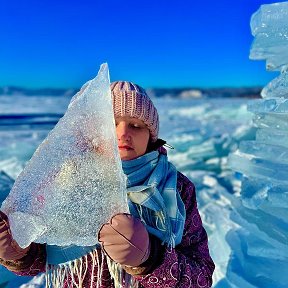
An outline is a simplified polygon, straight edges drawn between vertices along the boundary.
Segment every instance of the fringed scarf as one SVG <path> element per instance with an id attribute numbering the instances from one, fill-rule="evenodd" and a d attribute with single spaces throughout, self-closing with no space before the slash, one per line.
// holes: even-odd
<path id="1" fill-rule="evenodd" d="M 181 242 L 183 233 L 186 213 L 184 204 L 177 190 L 177 169 L 167 160 L 167 156 L 156 151 L 152 151 L 136 159 L 128 161 L 122 161 L 122 165 L 124 172 L 128 178 L 127 185 L 127 190 L 129 209 L 131 214 L 141 219 L 150 233 L 156 236 L 169 246 L 174 247 Z"/>
<path id="2" fill-rule="evenodd" d="M 156 236 L 169 246 L 174 247 L 181 242 L 183 233 L 186 214 L 184 204 L 177 190 L 177 172 L 175 167 L 168 161 L 167 156 L 156 151 L 153 151 L 142 156 L 130 161 L 122 161 L 122 166 L 127 178 L 127 194 L 130 213 L 136 217 L 140 218 L 147 228 L 148 232 Z M 67 247 L 47 246 L 48 263 L 47 281 L 47 287 L 60 287 L 70 273 L 73 283 L 70 284 L 74 287 L 82 287 L 81 280 L 85 277 L 87 270 L 87 253 L 91 256 L 96 265 L 98 264 L 97 275 L 94 275 L 97 280 L 97 288 L 101 283 L 101 273 L 103 261 L 99 262 L 96 246 L 92 247 L 83 247 L 73 246 Z M 106 257 L 110 273 L 114 281 L 116 288 L 129 287 L 138 287 L 138 283 L 128 274 L 123 270 L 121 266 L 111 260 L 102 253 L 102 257 Z M 77 284 L 72 274 L 76 275 L 79 283 Z M 81 254 L 86 256 L 81 257 Z"/>

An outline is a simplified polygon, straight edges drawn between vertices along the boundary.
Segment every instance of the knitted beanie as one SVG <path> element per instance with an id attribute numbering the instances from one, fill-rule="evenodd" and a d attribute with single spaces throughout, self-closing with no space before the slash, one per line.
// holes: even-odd
<path id="1" fill-rule="evenodd" d="M 159 118 L 158 113 L 156 108 L 144 89 L 137 85 L 131 82 L 125 81 L 115 81 L 117 82 L 112 82 L 110 86 L 112 94 L 112 101 L 114 113 L 115 117 L 123 116 L 127 116 L 140 119 L 146 124 L 150 132 L 151 140 L 153 143 L 158 139 L 159 123 Z"/>

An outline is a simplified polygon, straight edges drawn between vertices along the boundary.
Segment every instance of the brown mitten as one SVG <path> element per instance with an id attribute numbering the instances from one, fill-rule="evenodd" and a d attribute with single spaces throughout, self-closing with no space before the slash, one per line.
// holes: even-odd
<path id="1" fill-rule="evenodd" d="M 138 266 L 147 260 L 149 256 L 150 252 L 150 246 L 149 235 L 145 227 L 142 222 L 138 219 L 129 214 L 124 213 L 122 214 L 116 214 L 111 218 L 109 223 L 104 224 L 100 229 L 98 235 L 98 240 L 102 246 L 105 253 L 114 261 L 122 265 L 130 266 L 134 267 Z"/>
<path id="2" fill-rule="evenodd" d="M 1 211 L 0 212 L 0 258 L 4 260 L 18 260 L 22 258 L 26 255 L 29 250 L 30 246 L 24 249 L 21 248 L 12 237 L 8 220 L 7 216 Z"/>

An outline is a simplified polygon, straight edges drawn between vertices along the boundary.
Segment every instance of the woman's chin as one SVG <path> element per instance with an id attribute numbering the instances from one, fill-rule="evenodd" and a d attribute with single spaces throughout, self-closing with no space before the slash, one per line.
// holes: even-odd
<path id="1" fill-rule="evenodd" d="M 137 159 L 137 156 L 133 150 L 129 150 L 121 151 L 120 149 L 119 153 L 120 151 L 120 157 L 122 161 L 126 161 L 135 159 L 136 157 Z"/>

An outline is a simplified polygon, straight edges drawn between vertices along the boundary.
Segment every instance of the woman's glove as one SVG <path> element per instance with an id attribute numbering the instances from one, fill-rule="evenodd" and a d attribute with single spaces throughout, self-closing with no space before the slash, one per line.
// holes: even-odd
<path id="1" fill-rule="evenodd" d="M 24 257 L 27 253 L 30 247 L 28 247 L 24 249 L 21 248 L 12 237 L 8 220 L 7 216 L 1 211 L 0 212 L 0 258 L 4 260 L 18 260 Z"/>
<path id="2" fill-rule="evenodd" d="M 114 261 L 122 265 L 135 267 L 140 265 L 148 259 L 150 252 L 150 246 L 149 235 L 145 227 L 140 220 L 136 218 L 129 214 L 124 213 L 122 214 L 116 214 L 111 218 L 109 223 L 104 224 L 100 229 L 98 235 L 98 240 L 102 246 L 105 253 Z"/>

